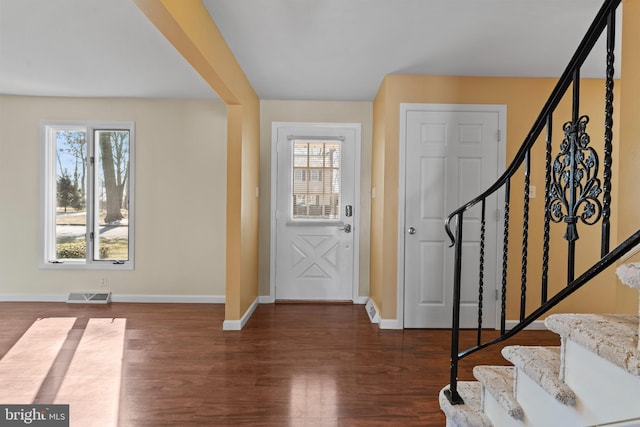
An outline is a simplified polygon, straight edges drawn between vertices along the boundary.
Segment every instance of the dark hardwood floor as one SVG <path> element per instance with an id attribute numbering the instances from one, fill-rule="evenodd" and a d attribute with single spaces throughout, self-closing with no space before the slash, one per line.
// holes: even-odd
<path id="1" fill-rule="evenodd" d="M 196 304 L 148 304 L 72 305 L 61 303 L 0 303 L 0 355 L 4 355 L 38 317 L 78 317 L 74 329 L 76 337 L 92 317 L 121 317 L 127 319 L 119 420 L 121 426 L 444 426 L 446 420 L 439 409 L 438 392 L 448 381 L 449 330 L 381 330 L 370 322 L 362 305 L 296 304 L 260 305 L 242 331 L 223 332 L 224 306 Z M 475 364 L 507 364 L 500 354 L 500 346 L 473 355 L 461 364 L 460 379 L 472 379 L 471 370 Z M 559 345 L 559 338 L 547 331 L 526 331 L 504 344 Z M 470 345 L 475 335 L 465 331 L 465 346 Z M 55 381 L 48 380 L 42 387 L 55 387 Z M 52 390 L 41 390 L 38 396 L 49 396 Z M 57 358 L 56 363 L 64 364 L 68 356 Z"/>

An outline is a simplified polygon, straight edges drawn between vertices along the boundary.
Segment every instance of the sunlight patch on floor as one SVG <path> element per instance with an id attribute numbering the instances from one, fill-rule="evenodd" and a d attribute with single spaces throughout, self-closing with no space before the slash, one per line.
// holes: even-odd
<path id="1" fill-rule="evenodd" d="M 0 389 L 0 403 L 5 404 L 19 404 L 32 403 L 75 322 L 76 318 L 46 318 L 36 320 L 32 325 L 0 361 L 0 377 L 2 385 Z"/>
<path id="2" fill-rule="evenodd" d="M 70 418 L 73 425 L 86 427 L 95 426 L 103 427 L 117 426 L 118 418 L 118 406 L 120 393 L 126 319 L 93 318 L 89 321 L 71 362 L 66 375 L 61 385 L 54 403 L 70 405 Z"/>
<path id="3" fill-rule="evenodd" d="M 36 320 L 0 361 L 0 403 L 5 404 L 30 405 L 43 398 L 38 396 L 40 392 L 51 395 L 38 403 L 68 404 L 70 413 L 70 427 L 117 427 L 118 419 L 126 320 L 122 318 L 91 318 L 83 331 L 73 328 L 77 318 L 46 318 Z M 57 392 L 55 386 L 51 391 L 43 392 L 51 386 L 51 378 L 57 375 L 57 371 L 65 372 Z M 61 366 L 59 356 L 62 350 L 72 345 L 73 357 Z M 72 331 L 83 332 L 79 341 L 70 339 Z M 48 380 L 48 385 L 42 386 Z"/>

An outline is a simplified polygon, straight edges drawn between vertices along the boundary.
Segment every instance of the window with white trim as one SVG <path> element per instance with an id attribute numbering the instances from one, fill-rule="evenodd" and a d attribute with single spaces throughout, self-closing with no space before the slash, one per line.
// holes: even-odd
<path id="1" fill-rule="evenodd" d="M 130 122 L 88 122 L 82 123 L 46 122 L 41 124 L 43 161 L 42 198 L 42 213 L 43 233 L 42 264 L 47 267 L 66 268 L 133 269 L 133 244 L 134 208 L 133 204 L 134 150 L 134 124 Z"/>

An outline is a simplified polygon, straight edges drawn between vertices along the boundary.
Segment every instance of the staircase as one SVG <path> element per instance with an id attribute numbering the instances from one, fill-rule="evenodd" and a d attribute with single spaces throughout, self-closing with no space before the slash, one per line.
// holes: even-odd
<path id="1" fill-rule="evenodd" d="M 555 314 L 545 318 L 545 327 L 561 336 L 561 347 L 507 346 L 501 353 L 514 366 L 476 366 L 473 370 L 476 382 L 458 382 L 458 390 L 465 404 L 453 405 L 445 395 L 446 386 L 440 393 L 440 405 L 447 418 L 447 427 L 516 426 L 568 427 L 604 425 L 619 426 L 640 426 L 640 369 L 639 316 L 580 314 Z M 617 273 L 622 283 L 640 290 L 640 262 L 618 266 Z"/>
<path id="2" fill-rule="evenodd" d="M 604 0 L 603 4 L 514 157 L 502 175 L 484 192 L 452 212 L 444 223 L 454 251 L 452 294 L 452 318 L 450 383 L 440 392 L 440 404 L 450 426 L 620 426 L 640 426 L 640 351 L 638 347 L 638 316 L 581 314 L 556 314 L 545 317 L 545 327 L 561 336 L 561 347 L 510 346 L 503 349 L 502 354 L 513 366 L 476 366 L 473 371 L 476 381 L 458 381 L 458 364 L 467 356 L 508 339 L 523 330 L 610 267 L 621 262 L 640 247 L 640 229 L 612 249 L 611 245 L 613 177 L 614 79 L 616 13 L 622 0 Z M 581 68 L 601 36 L 606 42 L 606 74 L 604 82 L 604 117 L 581 106 Z M 499 301 L 499 336 L 494 338 L 483 336 L 483 324 L 489 315 L 483 309 L 483 301 L 493 296 L 484 274 L 486 265 L 502 265 L 501 278 L 496 296 Z M 499 251 L 485 250 L 488 218 L 494 213 L 486 210 L 490 197 L 504 203 L 502 221 L 498 226 L 502 234 L 502 246 Z M 461 308 L 463 304 L 478 306 L 476 321 L 465 310 L 464 327 L 475 327 L 477 337 L 472 347 L 460 350 Z M 621 265 L 617 271 L 620 281 L 640 290 L 640 267 L 640 263 Z M 539 186 L 544 181 L 544 202 L 531 202 L 532 181 Z M 603 118 L 604 134 L 590 135 L 594 123 Z M 563 98 L 571 108 L 571 114 L 558 108 Z M 518 316 L 516 324 L 507 329 L 508 320 Z M 580 274 L 588 260 L 596 263 Z M 561 122 L 562 139 L 558 140 L 558 118 Z M 480 242 L 475 250 L 466 242 Z"/>

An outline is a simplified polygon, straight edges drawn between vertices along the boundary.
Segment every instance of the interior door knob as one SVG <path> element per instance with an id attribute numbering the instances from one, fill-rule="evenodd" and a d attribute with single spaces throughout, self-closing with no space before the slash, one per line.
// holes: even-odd
<path id="1" fill-rule="evenodd" d="M 350 233 L 352 228 L 351 224 L 346 224 L 342 227 L 338 229 L 341 230 L 345 232 L 346 233 Z"/>
<path id="2" fill-rule="evenodd" d="M 408 234 L 412 234 L 410 235 L 416 234 L 416 228 L 414 227 L 409 227 L 407 230 Z"/>

